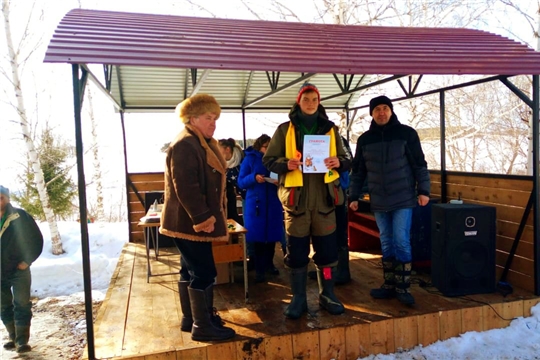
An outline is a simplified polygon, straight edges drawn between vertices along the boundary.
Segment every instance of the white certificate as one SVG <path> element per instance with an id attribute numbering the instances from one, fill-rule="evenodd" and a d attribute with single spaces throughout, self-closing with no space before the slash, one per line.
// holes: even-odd
<path id="1" fill-rule="evenodd" d="M 328 170 L 324 163 L 324 159 L 329 158 L 330 136 L 328 135 L 304 135 L 303 158 L 303 173 L 326 173 Z"/>

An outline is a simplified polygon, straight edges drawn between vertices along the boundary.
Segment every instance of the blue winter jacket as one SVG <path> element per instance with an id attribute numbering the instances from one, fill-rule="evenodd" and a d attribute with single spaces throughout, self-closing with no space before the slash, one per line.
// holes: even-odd
<path id="1" fill-rule="evenodd" d="M 245 152 L 245 157 L 241 164 L 238 180 L 238 186 L 247 190 L 245 201 L 244 218 L 244 226 L 248 231 L 245 238 L 249 242 L 274 242 L 281 241 L 284 235 L 283 209 L 277 195 L 277 186 L 269 182 L 259 183 L 255 180 L 257 173 L 269 178 L 269 172 L 263 164 L 262 159 L 263 153 L 250 146 Z"/>

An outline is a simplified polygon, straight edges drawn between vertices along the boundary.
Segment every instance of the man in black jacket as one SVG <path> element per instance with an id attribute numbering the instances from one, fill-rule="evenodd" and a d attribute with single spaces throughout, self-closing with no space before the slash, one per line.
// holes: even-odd
<path id="1" fill-rule="evenodd" d="M 414 305 L 414 298 L 409 292 L 412 255 L 411 253 L 410 232 L 413 210 L 417 203 L 422 206 L 429 204 L 430 182 L 429 173 L 417 132 L 411 127 L 401 124 L 394 112 L 391 100 L 385 96 L 379 96 L 370 100 L 370 114 L 373 118 L 369 130 L 359 137 L 352 167 L 350 194 L 350 208 L 355 211 L 358 209 L 358 202 L 365 179 L 367 179 L 371 210 L 374 214 L 379 229 L 383 260 L 384 283 L 380 288 L 371 290 L 370 295 L 378 299 L 396 298 L 405 305 Z"/>
<path id="2" fill-rule="evenodd" d="M 16 349 L 20 353 L 30 351 L 31 347 L 28 344 L 32 314 L 30 297 L 31 279 L 30 265 L 39 257 L 43 248 L 43 237 L 41 231 L 32 217 L 23 210 L 13 207 L 10 203 L 9 189 L 0 185 L 0 251 L 1 255 L 0 304 L 0 317 L 8 332 L 10 340 L 4 344 L 4 349 Z"/>

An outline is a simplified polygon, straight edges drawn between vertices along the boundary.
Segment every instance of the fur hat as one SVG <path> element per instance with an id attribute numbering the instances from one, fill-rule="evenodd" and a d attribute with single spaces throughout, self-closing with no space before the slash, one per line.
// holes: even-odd
<path id="1" fill-rule="evenodd" d="M 175 113 L 182 121 L 185 124 L 189 123 L 191 117 L 196 117 L 204 114 L 208 112 L 215 114 L 217 116 L 216 121 L 219 117 L 221 112 L 220 106 L 214 97 L 210 95 L 206 94 L 198 94 L 193 96 L 186 99 L 176 106 Z"/>
<path id="2" fill-rule="evenodd" d="M 387 97 L 383 95 L 383 96 L 376 97 L 370 100 L 369 107 L 369 113 L 371 117 L 373 110 L 373 109 L 379 105 L 384 104 L 388 105 L 389 107 L 392 111 L 393 113 L 393 105 L 390 99 Z"/>
<path id="3" fill-rule="evenodd" d="M 305 82 L 300 88 L 297 97 L 296 102 L 299 103 L 301 98 L 302 94 L 307 91 L 313 91 L 317 94 L 319 102 L 320 102 L 320 94 L 316 86 L 308 82 Z"/>
<path id="4" fill-rule="evenodd" d="M 8 198 L 10 197 L 10 193 L 8 188 L 1 185 L 0 186 L 0 194 L 2 194 L 8 197 Z"/>

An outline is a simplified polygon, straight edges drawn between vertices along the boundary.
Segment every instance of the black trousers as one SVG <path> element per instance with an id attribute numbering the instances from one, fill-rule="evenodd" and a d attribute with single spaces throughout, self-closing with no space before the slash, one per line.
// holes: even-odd
<path id="1" fill-rule="evenodd" d="M 291 268 L 301 268 L 307 266 L 310 260 L 309 256 L 310 252 L 310 242 L 313 246 L 314 253 L 313 260 L 317 267 L 325 267 L 337 263 L 338 255 L 336 237 L 336 232 L 325 236 L 317 236 L 295 237 L 289 235 L 287 243 L 287 254 L 284 259 L 285 265 Z"/>
<path id="2" fill-rule="evenodd" d="M 203 290 L 214 283 L 217 272 L 214 261 L 211 242 L 192 241 L 178 238 L 174 238 L 175 244 L 181 255 L 180 279 L 183 281 L 190 281 L 190 287 L 199 290 Z"/>
<path id="3" fill-rule="evenodd" d="M 337 245 L 338 249 L 348 248 L 348 216 L 347 201 L 345 204 L 341 205 L 335 207 L 336 221 L 336 231 Z"/>
<path id="4" fill-rule="evenodd" d="M 276 242 L 253 242 L 255 253 L 255 268 L 257 273 L 264 274 L 265 272 L 273 267 L 273 258 L 274 258 Z"/>

